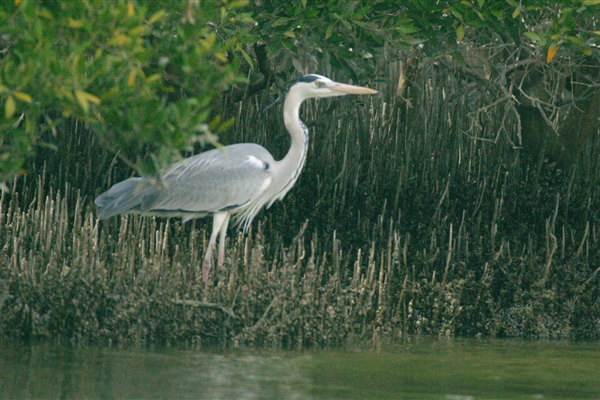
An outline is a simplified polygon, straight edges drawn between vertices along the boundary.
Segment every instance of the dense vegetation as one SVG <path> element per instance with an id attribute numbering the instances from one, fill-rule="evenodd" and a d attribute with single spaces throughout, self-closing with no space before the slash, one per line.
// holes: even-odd
<path id="1" fill-rule="evenodd" d="M 600 255 L 598 233 L 600 217 L 600 142 L 597 125 L 600 108 L 600 52 L 597 45 L 598 1 L 532 2 L 495 1 L 429 2 L 330 1 L 326 3 L 303 0 L 286 4 L 266 2 L 206 2 L 184 1 L 163 12 L 156 2 L 82 2 L 72 9 L 55 2 L 10 2 L 0 7 L 1 43 L 5 48 L 0 64 L 0 97 L 2 101 L 2 172 L 12 191 L 3 193 L 0 214 L 0 333 L 13 339 L 56 338 L 78 342 L 226 343 L 293 347 L 337 345 L 352 341 L 379 340 L 414 334 L 574 338 L 600 338 Z M 198 271 L 209 221 L 188 223 L 127 216 L 100 223 L 95 217 L 94 196 L 136 169 L 152 175 L 182 150 L 197 151 L 218 132 L 220 143 L 259 142 L 281 158 L 289 145 L 278 110 L 259 111 L 304 72 L 318 72 L 337 80 L 373 86 L 382 92 L 381 97 L 319 101 L 304 105 L 303 118 L 314 129 L 306 169 L 289 196 L 258 217 L 249 236 L 230 234 L 225 269 L 216 271 L 207 287 L 199 283 Z"/>

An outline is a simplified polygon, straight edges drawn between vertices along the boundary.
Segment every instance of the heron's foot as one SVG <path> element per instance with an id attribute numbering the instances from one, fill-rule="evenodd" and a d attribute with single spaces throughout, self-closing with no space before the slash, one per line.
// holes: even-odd
<path id="1" fill-rule="evenodd" d="M 202 265 L 202 277 L 203 283 L 207 283 L 208 281 L 209 275 L 211 268 L 211 263 L 209 259 L 204 259 Z"/>

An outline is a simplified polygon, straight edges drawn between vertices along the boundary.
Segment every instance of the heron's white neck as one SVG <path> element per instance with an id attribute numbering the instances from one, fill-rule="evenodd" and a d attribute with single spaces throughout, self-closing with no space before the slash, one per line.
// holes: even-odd
<path id="1" fill-rule="evenodd" d="M 308 148 L 308 130 L 304 124 L 300 119 L 299 114 L 299 110 L 302 103 L 305 99 L 292 88 L 286 97 L 284 105 L 284 123 L 291 137 L 291 145 L 289 151 L 281 161 L 292 176 L 300 173 L 305 161 Z"/>

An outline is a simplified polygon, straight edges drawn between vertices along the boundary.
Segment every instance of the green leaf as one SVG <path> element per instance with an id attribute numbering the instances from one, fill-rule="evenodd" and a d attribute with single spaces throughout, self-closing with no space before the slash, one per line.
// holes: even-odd
<path id="1" fill-rule="evenodd" d="M 336 24 L 335 25 L 335 22 L 329 25 L 326 30 L 325 39 L 328 39 L 332 34 Z"/>
<path id="2" fill-rule="evenodd" d="M 485 4 L 485 0 L 478 0 L 478 4 L 479 8 L 482 8 Z"/>
<path id="3" fill-rule="evenodd" d="M 343 19 L 339 19 L 340 23 L 348 30 L 352 30 L 352 26 L 351 25 L 347 20 Z"/>
<path id="4" fill-rule="evenodd" d="M 300 74 L 304 74 L 305 72 L 301 62 L 298 59 L 294 58 L 293 57 L 292 63 L 294 67 Z"/>
<path id="5" fill-rule="evenodd" d="M 521 15 L 521 9 L 518 7 L 516 7 L 513 12 L 512 14 L 512 18 L 514 19 Z"/>
<path id="6" fill-rule="evenodd" d="M 58 146 L 54 144 L 47 142 L 40 142 L 36 144 L 38 145 L 37 146 L 42 148 L 46 148 L 51 150 L 56 151 L 58 150 Z"/>
<path id="7" fill-rule="evenodd" d="M 353 23 L 358 26 L 365 29 L 371 29 L 369 30 L 377 29 L 377 25 L 373 23 L 368 23 L 356 20 L 353 20 Z"/>
<path id="8" fill-rule="evenodd" d="M 600 0 L 583 0 L 582 4 L 585 6 L 589 6 L 600 5 Z"/>
<path id="9" fill-rule="evenodd" d="M 52 13 L 48 10 L 44 8 L 40 9 L 36 9 L 35 12 L 39 17 L 45 18 L 52 21 L 53 17 Z"/>
<path id="10" fill-rule="evenodd" d="M 575 36 L 569 36 L 565 37 L 566 40 L 576 45 L 581 46 L 585 45 L 585 40 Z"/>
<path id="11" fill-rule="evenodd" d="M 154 75 L 150 75 L 146 80 L 146 84 L 150 84 L 157 81 L 161 78 L 161 75 L 159 74 L 152 74 Z"/>
<path id="12" fill-rule="evenodd" d="M 16 110 L 16 103 L 13 97 L 9 96 L 6 101 L 5 104 L 5 117 L 6 119 L 10 119 L 14 114 Z"/>
<path id="13" fill-rule="evenodd" d="M 525 32 L 525 36 L 526 36 L 530 39 L 535 41 L 542 42 L 543 41 L 543 37 L 540 35 L 534 32 Z"/>
<path id="14" fill-rule="evenodd" d="M 420 31 L 421 29 L 413 25 L 397 25 L 399 26 L 395 26 L 394 29 L 399 32 L 405 34 L 411 34 Z"/>
<path id="15" fill-rule="evenodd" d="M 216 128 L 214 132 L 216 134 L 220 134 L 224 132 L 230 128 L 235 122 L 235 118 L 232 117 L 227 120 L 219 124 Z"/>
<path id="16" fill-rule="evenodd" d="M 254 66 L 253 61 L 249 54 L 242 49 L 240 48 L 239 50 L 246 61 L 249 65 L 251 69 L 254 69 Z"/>
<path id="17" fill-rule="evenodd" d="M 151 17 L 148 21 L 148 24 L 152 25 L 155 21 L 156 22 L 162 18 L 166 13 L 164 10 L 161 10 L 159 11 L 153 15 Z"/>
<path id="18" fill-rule="evenodd" d="M 292 19 L 290 18 L 283 17 L 276 19 L 271 25 L 272 28 L 278 27 L 286 24 Z"/>
<path id="19" fill-rule="evenodd" d="M 215 52 L 213 55 L 216 59 L 223 63 L 227 63 L 228 62 L 228 58 L 223 54 L 219 52 Z"/>
<path id="20" fill-rule="evenodd" d="M 252 35 L 248 34 L 241 36 L 242 43 L 253 44 L 254 44 L 260 41 L 261 37 L 256 35 Z"/>
<path id="21" fill-rule="evenodd" d="M 211 32 L 210 34 L 206 35 L 206 37 L 200 41 L 201 46 L 207 51 L 212 49 L 215 43 L 216 39 L 217 38 L 215 33 Z"/>
<path id="22" fill-rule="evenodd" d="M 75 93 L 76 98 L 84 112 L 86 113 L 88 112 L 90 107 L 87 99 L 83 91 L 77 90 Z"/>
<path id="23" fill-rule="evenodd" d="M 71 28 L 78 29 L 83 28 L 84 24 L 85 23 L 81 20 L 75 20 L 71 18 L 69 18 L 68 21 L 68 26 Z"/>
<path id="24" fill-rule="evenodd" d="M 13 92 L 14 97 L 15 97 L 21 101 L 28 103 L 31 103 L 32 101 L 32 97 L 29 95 L 25 93 L 19 92 Z"/>
<path id="25" fill-rule="evenodd" d="M 100 98 L 90 93 L 82 91 L 83 95 L 86 99 L 87 101 L 97 105 L 99 105 L 101 102 Z"/>
<path id="26" fill-rule="evenodd" d="M 127 85 L 129 87 L 134 85 L 135 83 L 136 78 L 137 74 L 136 71 L 131 71 L 128 78 Z"/>
<path id="27" fill-rule="evenodd" d="M 237 1 L 232 1 L 226 4 L 229 9 L 237 9 L 242 8 L 248 5 L 248 0 L 235 0 Z"/>
<path id="28" fill-rule="evenodd" d="M 465 35 L 464 25 L 460 25 L 456 28 L 455 32 L 456 32 L 457 39 L 459 42 L 462 41 Z"/>
<path id="29" fill-rule="evenodd" d="M 463 21 L 463 19 L 462 15 L 456 8 L 452 7 L 450 10 L 450 11 L 454 16 L 457 20 L 462 21 Z"/>

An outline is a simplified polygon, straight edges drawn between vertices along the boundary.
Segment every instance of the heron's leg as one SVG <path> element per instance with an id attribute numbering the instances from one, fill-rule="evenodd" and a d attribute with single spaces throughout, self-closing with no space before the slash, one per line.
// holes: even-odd
<path id="1" fill-rule="evenodd" d="M 220 230 L 219 245 L 219 249 L 217 259 L 217 267 L 221 267 L 222 266 L 224 262 L 225 250 L 226 234 L 231 214 L 227 214 L 227 215 L 221 226 Z"/>
<path id="2" fill-rule="evenodd" d="M 212 252 L 216 244 L 216 240 L 217 236 L 220 231 L 223 224 L 227 219 L 228 221 L 229 214 L 225 212 L 215 213 L 213 216 L 213 224 L 212 231 L 208 245 L 205 254 L 203 261 L 202 268 L 202 272 L 203 282 L 206 283 L 207 282 L 211 267 L 211 262 Z"/>

